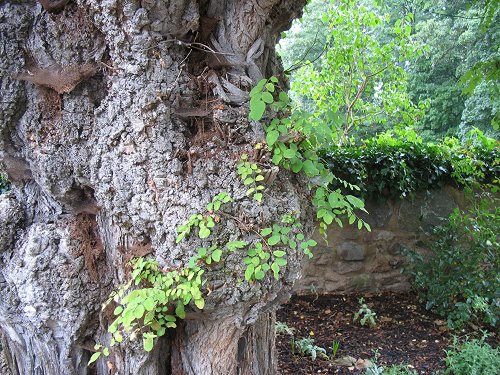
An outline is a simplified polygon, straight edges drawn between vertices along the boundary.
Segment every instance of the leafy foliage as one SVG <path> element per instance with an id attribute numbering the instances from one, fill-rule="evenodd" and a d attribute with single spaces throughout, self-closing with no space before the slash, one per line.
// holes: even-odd
<path id="1" fill-rule="evenodd" d="M 373 329 L 376 325 L 376 313 L 370 309 L 367 305 L 364 300 L 364 298 L 360 298 L 359 303 L 361 305 L 358 311 L 354 314 L 353 321 L 354 322 L 360 321 L 359 322 L 362 327 L 366 325 Z"/>
<path id="2" fill-rule="evenodd" d="M 324 233 L 327 228 L 334 220 L 339 226 L 343 226 L 342 219 L 347 218 L 349 224 L 357 223 L 359 229 L 364 227 L 370 231 L 369 225 L 356 216 L 355 210 L 365 210 L 363 201 L 352 195 L 344 195 L 339 188 L 331 189 L 331 184 L 334 180 L 351 190 L 360 190 L 357 186 L 349 183 L 344 180 L 340 180 L 330 171 L 319 157 L 316 151 L 320 144 L 315 137 L 311 127 L 307 125 L 308 116 L 299 111 L 287 112 L 290 108 L 290 101 L 285 92 L 279 92 L 277 101 L 271 94 L 275 92 L 276 77 L 260 81 L 250 93 L 251 98 L 250 103 L 251 114 L 256 115 L 252 118 L 257 121 L 262 118 L 267 107 L 274 111 L 286 114 L 285 118 L 275 117 L 269 124 L 265 125 L 267 146 L 272 155 L 272 161 L 275 165 L 295 173 L 303 173 L 309 178 L 309 187 L 313 193 L 312 204 L 316 208 L 317 218 L 320 223 L 320 231 Z"/>
<path id="3" fill-rule="evenodd" d="M 450 349 L 446 351 L 446 364 L 447 368 L 444 373 L 458 375 L 497 375 L 500 368 L 500 352 L 498 348 L 492 348 L 489 344 L 485 342 L 485 337 L 478 339 L 469 339 L 461 340 L 455 337 Z"/>
<path id="4" fill-rule="evenodd" d="M 412 277 L 414 286 L 417 290 L 421 299 L 426 302 L 426 308 L 431 309 L 439 314 L 447 317 L 449 326 L 453 328 L 459 328 L 468 323 L 483 323 L 496 326 L 500 313 L 500 303 L 499 299 L 500 291 L 500 245 L 498 241 L 498 233 L 500 233 L 500 209 L 498 205 L 498 199 L 490 196 L 476 204 L 468 213 L 462 213 L 457 210 L 451 215 L 449 224 L 437 229 L 434 242 L 431 246 L 433 254 L 427 262 L 417 252 L 409 252 L 409 256 L 411 267 L 408 271 Z"/>
<path id="5" fill-rule="evenodd" d="M 294 335 L 295 328 L 291 327 L 290 327 L 284 322 L 279 322 L 278 320 L 275 324 L 275 330 L 277 334 L 286 334 L 292 336 Z"/>
<path id="6" fill-rule="evenodd" d="M 319 356 L 324 359 L 330 359 L 326 353 L 326 349 L 325 349 L 314 344 L 314 339 L 310 338 L 302 338 L 297 340 L 292 341 L 293 353 L 297 352 L 299 354 L 305 356 L 310 356 L 313 361 Z"/>
<path id="7" fill-rule="evenodd" d="M 342 0 L 338 1 L 323 2 L 322 14 L 307 15 L 303 18 L 319 17 L 324 25 L 313 23 L 317 28 L 309 32 L 322 34 L 321 29 L 327 29 L 324 52 L 319 60 L 320 64 L 306 64 L 292 76 L 292 95 L 299 109 L 310 112 L 308 123 L 312 125 L 318 139 L 325 145 L 345 143 L 351 132 L 361 135 L 383 129 L 396 123 L 413 124 L 416 118 L 422 117 L 425 101 L 417 106 L 412 103 L 407 92 L 407 63 L 423 53 L 421 46 L 413 42 L 411 35 L 413 18 L 410 13 L 390 26 L 390 16 L 383 14 L 373 1 Z M 320 2 L 313 2 L 315 11 Z M 303 21 L 306 27 L 311 23 Z M 292 52 L 285 51 L 285 56 Z"/>
<path id="8" fill-rule="evenodd" d="M 248 156 L 247 154 L 243 154 L 240 161 L 237 165 L 237 171 L 245 186 L 250 186 L 246 193 L 247 196 L 252 196 L 259 204 L 262 200 L 262 191 L 266 188 L 263 184 L 264 176 L 261 174 L 262 170 L 254 163 L 247 162 Z"/>
<path id="9" fill-rule="evenodd" d="M 412 129 L 396 129 L 384 133 L 376 137 L 363 141 L 360 146 L 334 147 L 323 153 L 329 167 L 338 177 L 360 187 L 362 196 L 372 198 L 389 197 L 398 198 L 411 196 L 415 192 L 440 187 L 450 183 L 462 186 L 477 183 L 498 183 L 500 164 L 498 142 L 485 136 L 477 129 L 470 131 L 464 144 L 452 137 L 438 143 L 425 143 Z M 337 189 L 342 186 L 334 180 L 330 186 Z"/>

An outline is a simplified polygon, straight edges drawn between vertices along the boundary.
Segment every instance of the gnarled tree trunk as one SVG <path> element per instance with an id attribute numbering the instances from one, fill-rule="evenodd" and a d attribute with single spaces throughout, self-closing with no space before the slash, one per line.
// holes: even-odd
<path id="1" fill-rule="evenodd" d="M 306 0 L 107 0 L 15 1 L 0 1 L 0 58 L 1 74 L 0 130 L 3 167 L 13 185 L 11 192 L 0 197 L 0 332 L 2 347 L 11 374 L 276 374 L 274 351 L 274 310 L 285 299 L 299 273 L 300 253 L 290 250 L 287 256 L 288 265 L 277 282 L 269 275 L 265 280 L 250 284 L 244 280 L 242 254 L 234 253 L 222 265 L 209 270 L 204 311 L 191 312 L 179 327 L 158 341 L 153 351 L 147 354 L 136 340 L 113 347 L 110 355 L 87 367 L 95 342 L 109 342 L 106 330 L 114 316 L 100 307 L 111 291 L 127 279 L 126 262 L 133 257 L 151 255 L 165 267 L 177 267 L 185 263 L 203 241 L 194 239 L 176 244 L 176 227 L 195 212 L 201 212 L 213 195 L 225 190 L 235 199 L 230 214 L 235 219 L 219 224 L 213 235 L 223 240 L 248 237 L 245 227 L 261 228 L 277 221 L 284 212 L 299 211 L 302 219 L 310 219 L 305 184 L 284 171 L 267 187 L 262 205 L 249 200 L 234 167 L 243 153 L 253 154 L 255 144 L 265 139 L 261 124 L 248 121 L 248 91 L 260 79 L 280 72 L 274 49 L 279 34 L 300 12 Z"/>

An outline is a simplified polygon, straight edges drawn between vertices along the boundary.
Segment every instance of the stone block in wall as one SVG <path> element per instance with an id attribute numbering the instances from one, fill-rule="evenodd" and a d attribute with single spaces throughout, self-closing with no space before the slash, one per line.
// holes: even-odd
<path id="1" fill-rule="evenodd" d="M 398 221 L 400 229 L 417 232 L 420 228 L 426 232 L 431 232 L 434 227 L 445 223 L 448 217 L 458 205 L 455 201 L 453 195 L 444 189 L 417 193 L 414 199 L 403 200 L 399 210 Z"/>
<path id="2" fill-rule="evenodd" d="M 373 228 L 380 228 L 385 226 L 388 224 L 393 213 L 393 209 L 392 205 L 389 201 L 385 202 L 380 202 L 366 201 L 365 206 L 369 214 L 362 212 L 359 213 L 359 217 L 369 224 Z"/>
<path id="3" fill-rule="evenodd" d="M 376 258 L 366 266 L 366 272 L 376 274 L 390 272 L 394 270 L 390 263 L 390 258 L 385 256 L 380 255 Z"/>
<path id="4" fill-rule="evenodd" d="M 363 262 L 352 262 L 338 261 L 336 262 L 331 264 L 331 267 L 332 265 L 334 271 L 339 275 L 343 275 L 354 272 L 357 272 L 363 269 L 364 265 Z"/>
<path id="5" fill-rule="evenodd" d="M 355 242 L 351 241 L 341 243 L 337 245 L 337 253 L 342 260 L 347 261 L 361 261 L 365 259 L 365 247 Z"/>
<path id="6" fill-rule="evenodd" d="M 395 237 L 395 233 L 387 230 L 376 230 L 378 231 L 373 231 L 375 241 L 390 241 L 394 239 Z"/>
<path id="7" fill-rule="evenodd" d="M 361 274 L 353 277 L 349 279 L 346 289 L 348 291 L 355 291 L 359 292 L 370 291 L 378 291 L 374 290 L 375 282 L 373 275 L 367 274 Z"/>

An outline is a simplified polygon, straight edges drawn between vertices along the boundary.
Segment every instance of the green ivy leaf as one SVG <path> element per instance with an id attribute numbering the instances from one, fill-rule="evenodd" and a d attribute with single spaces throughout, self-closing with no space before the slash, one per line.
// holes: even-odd
<path id="1" fill-rule="evenodd" d="M 259 271 L 255 271 L 255 279 L 257 280 L 261 280 L 265 277 L 265 273 L 261 270 L 257 270 Z"/>
<path id="2" fill-rule="evenodd" d="M 290 159 L 294 158 L 296 155 L 296 151 L 292 149 L 288 148 L 285 151 L 284 149 L 283 155 L 285 158 Z"/>
<path id="3" fill-rule="evenodd" d="M 274 262 L 280 266 L 285 266 L 287 264 L 287 260 L 283 258 L 276 258 Z"/>
<path id="4" fill-rule="evenodd" d="M 199 298 L 201 299 L 196 299 L 194 302 L 197 308 L 201 310 L 204 308 L 205 304 L 205 302 L 203 298 Z"/>
<path id="5" fill-rule="evenodd" d="M 270 104 L 274 102 L 274 99 L 271 93 L 267 92 L 263 92 L 261 96 L 262 99 L 265 103 Z"/>
<path id="6" fill-rule="evenodd" d="M 303 167 L 304 171 L 309 177 L 313 177 L 318 175 L 319 173 L 319 171 L 311 160 L 308 159 L 303 162 Z"/>
<path id="7" fill-rule="evenodd" d="M 286 254 L 286 252 L 285 251 L 277 250 L 275 251 L 273 251 L 273 255 L 276 257 L 280 258 L 285 256 Z"/>
<path id="8" fill-rule="evenodd" d="M 218 249 L 217 249 L 213 251 L 211 257 L 212 255 L 212 259 L 216 262 L 219 262 L 221 258 L 222 252 L 222 250 Z"/>
<path id="9" fill-rule="evenodd" d="M 261 79 L 254 88 L 250 91 L 249 96 L 252 97 L 256 96 L 259 92 L 261 92 L 263 88 L 267 81 L 266 79 Z"/>
<path id="10" fill-rule="evenodd" d="M 117 306 L 114 310 L 114 315 L 118 315 L 122 313 L 123 309 L 123 306 Z"/>
<path id="11" fill-rule="evenodd" d="M 260 233 L 263 237 L 267 236 L 272 233 L 272 228 L 266 227 L 268 228 L 263 228 L 260 232 Z"/>
<path id="12" fill-rule="evenodd" d="M 142 305 L 138 305 L 134 310 L 133 314 L 136 319 L 139 319 L 143 317 L 145 310 L 144 306 Z"/>
<path id="13" fill-rule="evenodd" d="M 251 120 L 257 121 L 261 119 L 265 111 L 266 105 L 264 101 L 259 98 L 253 97 L 250 102 L 250 112 L 249 116 Z"/>
<path id="14" fill-rule="evenodd" d="M 272 130 L 266 134 L 266 141 L 268 146 L 271 147 L 275 144 L 278 139 L 279 135 L 280 135 L 277 130 Z"/>
<path id="15" fill-rule="evenodd" d="M 96 352 L 91 356 L 89 361 L 88 364 L 89 365 L 96 361 L 100 357 L 102 353 L 99 351 L 100 352 Z"/>
<path id="16" fill-rule="evenodd" d="M 294 173 L 298 173 L 302 170 L 303 164 L 301 160 L 297 158 L 292 162 L 292 170 Z"/>
<path id="17" fill-rule="evenodd" d="M 266 87 L 266 89 L 270 92 L 274 92 L 275 90 L 274 84 L 272 83 L 267 83 L 265 87 Z"/>
<path id="18" fill-rule="evenodd" d="M 278 235 L 274 235 L 270 237 L 267 241 L 270 246 L 276 245 L 276 244 L 280 242 L 280 236 Z"/>
<path id="19" fill-rule="evenodd" d="M 149 337 L 143 339 L 143 343 L 144 349 L 146 352 L 150 352 L 153 348 L 154 345 L 153 338 Z"/>
<path id="20" fill-rule="evenodd" d="M 144 306 L 145 310 L 150 311 L 154 310 L 156 306 L 156 305 L 155 301 L 151 298 L 147 298 L 144 302 Z"/>
<path id="21" fill-rule="evenodd" d="M 253 264 L 249 264 L 246 269 L 245 272 L 245 278 L 247 281 L 251 281 L 254 273 L 255 268 L 254 268 Z"/>
<path id="22" fill-rule="evenodd" d="M 185 319 L 186 314 L 185 311 L 183 303 L 180 301 L 178 301 L 175 311 L 176 315 L 181 319 Z"/>
<path id="23" fill-rule="evenodd" d="M 204 227 L 200 227 L 199 234 L 199 238 L 202 239 L 206 238 L 210 235 L 211 231 L 207 227 L 203 226 Z"/>
<path id="24" fill-rule="evenodd" d="M 271 266 L 271 270 L 274 272 L 274 276 L 278 281 L 279 277 L 280 268 L 279 265 L 275 262 L 273 262 Z"/>

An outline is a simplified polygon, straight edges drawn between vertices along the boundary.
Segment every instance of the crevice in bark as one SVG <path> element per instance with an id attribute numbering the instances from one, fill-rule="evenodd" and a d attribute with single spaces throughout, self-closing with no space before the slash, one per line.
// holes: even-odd
<path id="1" fill-rule="evenodd" d="M 76 243 L 73 253 L 75 257 L 83 256 L 86 270 L 94 281 L 98 280 L 98 275 L 104 271 L 104 262 L 101 262 L 104 252 L 103 244 L 99 236 L 96 215 L 82 212 L 75 216 L 69 225 L 70 239 Z"/>

